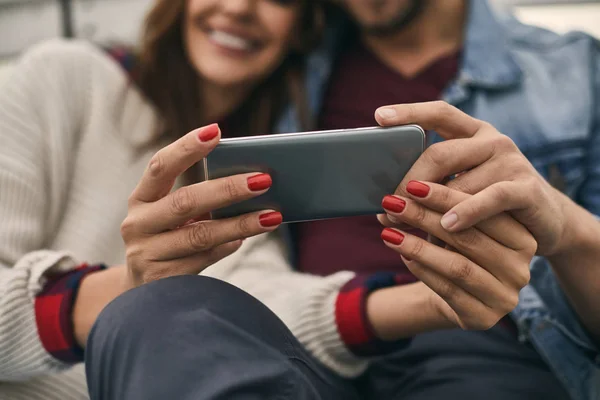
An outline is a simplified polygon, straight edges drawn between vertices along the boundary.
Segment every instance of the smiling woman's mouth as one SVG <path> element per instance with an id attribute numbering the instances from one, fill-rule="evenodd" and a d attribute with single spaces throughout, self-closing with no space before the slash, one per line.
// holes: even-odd
<path id="1" fill-rule="evenodd" d="M 220 30 L 209 30 L 208 35 L 210 41 L 220 46 L 230 50 L 250 52 L 259 49 L 259 44 L 255 41 L 249 40 L 231 33 Z"/>

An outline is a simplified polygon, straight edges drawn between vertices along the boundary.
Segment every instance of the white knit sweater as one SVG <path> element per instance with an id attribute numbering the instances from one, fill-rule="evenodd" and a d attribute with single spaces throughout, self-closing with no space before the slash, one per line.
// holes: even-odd
<path id="1" fill-rule="evenodd" d="M 72 368 L 55 361 L 44 349 L 38 337 L 33 306 L 34 298 L 44 285 L 44 275 L 50 271 L 71 269 L 81 261 L 116 265 L 124 263 L 124 248 L 118 229 L 127 212 L 127 198 L 137 183 L 150 157 L 161 146 L 153 145 L 158 119 L 154 111 L 129 82 L 121 68 L 102 52 L 91 45 L 79 42 L 53 41 L 36 47 L 24 56 L 0 89 L 0 400 L 25 399 L 63 400 L 88 398 L 82 364 Z M 345 376 L 355 376 L 365 368 L 365 361 L 354 357 L 341 342 L 334 320 L 334 303 L 340 287 L 355 275 L 347 271 L 325 278 L 296 273 L 292 271 L 278 236 L 271 234 L 248 240 L 240 251 L 210 268 L 205 273 L 231 282 L 257 297 L 273 310 L 312 353 L 325 364 Z"/>

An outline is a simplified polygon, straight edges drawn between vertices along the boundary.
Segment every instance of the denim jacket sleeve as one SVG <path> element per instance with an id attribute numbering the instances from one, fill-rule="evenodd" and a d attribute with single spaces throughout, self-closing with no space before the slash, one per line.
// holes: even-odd
<path id="1" fill-rule="evenodd" d="M 575 399 L 600 399 L 600 349 L 590 338 L 559 286 L 558 281 L 546 258 L 536 257 L 531 264 L 531 283 L 521 291 L 519 304 L 512 314 L 519 327 L 521 339 L 530 341 L 545 359 Z M 591 71 L 594 88 L 592 94 L 591 113 L 593 120 L 590 124 L 591 129 L 586 146 L 586 156 L 584 160 L 584 178 L 575 195 L 575 200 L 598 217 L 600 216 L 600 47 L 598 42 L 592 42 L 593 52 Z"/>

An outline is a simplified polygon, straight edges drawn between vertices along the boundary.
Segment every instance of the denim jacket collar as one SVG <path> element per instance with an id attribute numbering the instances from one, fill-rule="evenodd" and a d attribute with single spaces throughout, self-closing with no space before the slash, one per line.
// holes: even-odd
<path id="1" fill-rule="evenodd" d="M 508 32 L 501 22 L 499 15 L 494 14 L 488 2 L 483 0 L 476 0 L 469 3 L 468 21 L 466 31 L 463 63 L 459 76 L 459 80 L 469 84 L 489 88 L 500 88 L 514 85 L 518 83 L 522 76 L 522 71 L 510 52 L 508 42 Z"/>
<path id="2" fill-rule="evenodd" d="M 469 8 L 465 33 L 462 64 L 457 78 L 446 90 L 443 96 L 445 100 L 452 104 L 456 104 L 468 97 L 468 87 L 479 87 L 487 89 L 502 89 L 516 85 L 521 81 L 522 71 L 510 52 L 508 41 L 508 32 L 501 22 L 499 15 L 495 14 L 487 0 L 474 0 L 469 2 Z"/>

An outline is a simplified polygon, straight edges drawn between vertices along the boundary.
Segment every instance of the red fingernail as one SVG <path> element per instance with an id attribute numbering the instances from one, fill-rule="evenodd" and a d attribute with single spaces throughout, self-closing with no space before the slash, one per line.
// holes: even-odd
<path id="1" fill-rule="evenodd" d="M 266 190 L 272 186 L 272 177 L 268 174 L 259 174 L 248 178 L 248 186 L 250 190 L 255 192 L 260 191 Z"/>
<path id="2" fill-rule="evenodd" d="M 405 237 L 403 234 L 395 230 L 388 228 L 386 228 L 382 231 L 381 236 L 382 240 L 391 243 L 395 245 L 401 245 Z"/>
<path id="3" fill-rule="evenodd" d="M 212 140 L 219 135 L 219 128 L 218 124 L 212 124 L 205 127 L 201 128 L 198 134 L 198 136 L 199 140 L 203 142 L 207 142 Z"/>
<path id="4" fill-rule="evenodd" d="M 260 215 L 259 220 L 260 225 L 264 227 L 272 227 L 277 226 L 281 224 L 283 220 L 282 214 L 278 212 L 269 212 L 271 213 L 267 213 Z"/>
<path id="5" fill-rule="evenodd" d="M 384 209 L 397 213 L 400 213 L 405 209 L 406 203 L 404 200 L 397 197 L 388 195 L 389 196 L 385 196 L 382 202 L 382 205 Z"/>
<path id="6" fill-rule="evenodd" d="M 410 181 L 407 186 L 406 188 L 407 192 L 417 197 L 422 198 L 426 197 L 429 194 L 430 188 L 429 186 L 420 182 L 416 181 Z"/>

